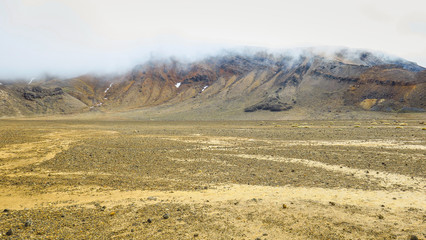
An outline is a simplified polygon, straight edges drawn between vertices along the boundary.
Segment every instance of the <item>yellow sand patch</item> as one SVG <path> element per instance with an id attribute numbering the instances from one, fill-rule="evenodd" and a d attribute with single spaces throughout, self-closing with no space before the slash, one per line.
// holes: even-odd
<path id="1" fill-rule="evenodd" d="M 376 104 L 378 100 L 376 99 L 367 99 L 363 100 L 360 104 L 360 105 L 363 109 L 367 110 L 372 109 L 370 108 Z"/>

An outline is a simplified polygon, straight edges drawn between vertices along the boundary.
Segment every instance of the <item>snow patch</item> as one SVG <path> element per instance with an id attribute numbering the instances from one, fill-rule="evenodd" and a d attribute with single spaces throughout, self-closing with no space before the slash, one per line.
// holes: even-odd
<path id="1" fill-rule="evenodd" d="M 114 83 L 111 83 L 108 88 L 103 92 L 106 93 L 107 93 L 113 84 Z"/>
<path id="2" fill-rule="evenodd" d="M 205 88 L 202 89 L 202 92 L 207 88 L 209 87 L 207 85 L 203 87 Z"/>
<path id="3" fill-rule="evenodd" d="M 32 77 L 34 78 L 31 78 L 28 84 L 29 86 L 32 82 L 32 81 L 36 79 L 37 78 Z"/>
<path id="4" fill-rule="evenodd" d="M 175 87 L 178 88 L 181 86 L 181 82 L 179 82 L 175 84 Z"/>

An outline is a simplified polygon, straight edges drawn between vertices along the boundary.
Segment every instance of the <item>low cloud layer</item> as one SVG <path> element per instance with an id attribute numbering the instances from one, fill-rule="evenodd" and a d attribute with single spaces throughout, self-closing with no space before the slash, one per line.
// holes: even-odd
<path id="1" fill-rule="evenodd" d="M 285 48 L 322 45 L 333 46 L 342 46 L 380 51 L 399 56 L 426 66 L 426 36 L 424 26 L 426 26 L 426 4 L 421 0 L 393 1 L 340 1 L 336 0 L 314 1 L 306 0 L 289 2 L 276 0 L 254 1 L 240 0 L 230 1 L 160 0 L 152 2 L 132 0 L 120 1 L 110 0 L 2 0 L 0 6 L 0 78 L 30 78 L 46 72 L 67 76 L 82 74 L 89 72 L 105 73 L 123 71 L 155 55 L 173 55 L 190 59 L 213 53 L 219 49 L 238 46 L 256 46 L 272 48 Z"/>

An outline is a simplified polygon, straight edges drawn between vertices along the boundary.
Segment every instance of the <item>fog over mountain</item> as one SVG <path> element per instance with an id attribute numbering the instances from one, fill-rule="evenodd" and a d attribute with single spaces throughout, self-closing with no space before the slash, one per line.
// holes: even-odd
<path id="1" fill-rule="evenodd" d="M 46 73 L 64 77 L 73 77 L 88 73 L 121 73 L 152 58 L 175 56 L 181 59 L 198 60 L 206 56 L 215 55 L 221 50 L 243 46 L 260 47 L 271 49 L 292 49 L 296 47 L 329 46 L 338 46 L 377 51 L 404 58 L 426 67 L 426 9 L 425 2 L 420 0 L 396 1 L 339 1 L 335 0 L 290 2 L 274 0 L 258 1 L 200 1 L 188 0 L 180 1 L 162 0 L 153 2 L 130 0 L 122 2 L 117 1 L 75 0 L 5 0 L 0 2 L 0 79 L 24 78 L 28 80 Z"/>
<path id="2" fill-rule="evenodd" d="M 0 88 L 0 116 L 30 116 L 81 113 L 125 114 L 125 118 L 138 119 L 252 119 L 259 115 L 262 119 L 275 118 L 320 118 L 351 117 L 359 111 L 378 112 L 425 112 L 426 72 L 424 67 L 398 57 L 356 49 L 322 47 L 324 48 L 303 48 L 275 51 L 258 48 L 246 48 L 224 51 L 219 54 L 206 56 L 198 59 L 190 59 L 153 57 L 123 73 L 102 75 L 96 74 L 87 74 L 68 78 L 46 75 L 28 80 L 4 81 Z"/>

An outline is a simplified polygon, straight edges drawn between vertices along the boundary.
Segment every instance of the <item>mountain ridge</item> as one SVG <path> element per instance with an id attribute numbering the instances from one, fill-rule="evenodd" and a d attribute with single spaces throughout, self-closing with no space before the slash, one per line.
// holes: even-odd
<path id="1" fill-rule="evenodd" d="M 208 118 L 223 111 L 233 112 L 237 114 L 248 114 L 258 111 L 287 112 L 291 114 L 299 109 L 321 113 L 326 112 L 371 111 L 394 112 L 425 112 L 426 69 L 414 63 L 402 59 L 376 55 L 371 52 L 345 49 L 333 53 L 327 52 L 315 52 L 307 48 L 303 53 L 296 55 L 287 52 L 275 53 L 264 51 L 253 51 L 249 53 L 232 52 L 216 56 L 212 56 L 193 62 L 183 62 L 173 58 L 165 60 L 153 60 L 136 66 L 125 74 L 110 76 L 85 75 L 67 79 L 48 78 L 32 82 L 28 84 L 22 82 L 4 83 L 0 86 L 0 116 L 22 116 L 95 112 L 103 112 L 107 113 L 122 112 L 153 109 L 157 114 L 179 113 L 196 116 L 202 113 Z"/>

